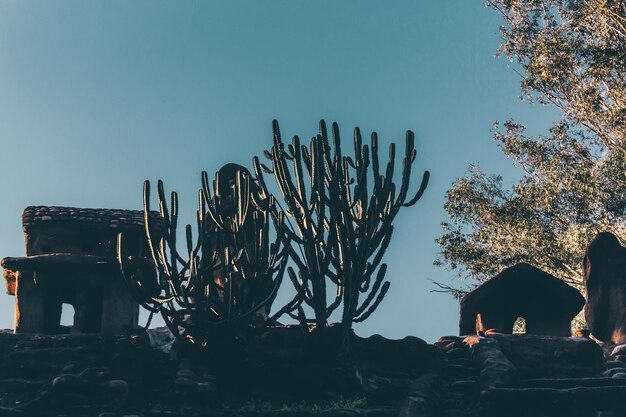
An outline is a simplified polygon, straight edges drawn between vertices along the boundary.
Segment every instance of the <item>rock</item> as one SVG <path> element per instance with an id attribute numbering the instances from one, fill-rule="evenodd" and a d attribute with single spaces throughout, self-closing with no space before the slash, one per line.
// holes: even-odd
<path id="1" fill-rule="evenodd" d="M 608 361 L 606 362 L 606 366 L 608 369 L 617 368 L 624 368 L 625 366 L 625 364 L 623 362 L 615 360 L 611 360 L 613 361 Z"/>
<path id="2" fill-rule="evenodd" d="M 31 414 L 27 414 L 27 413 L 23 411 L 18 409 L 0 406 L 0 415 L 4 417 L 31 417 Z"/>
<path id="3" fill-rule="evenodd" d="M 89 354 L 89 346 L 56 346 L 54 347 L 16 349 L 5 353 L 3 359 L 2 370 L 3 376 L 18 376 L 22 377 L 38 375 L 42 373 L 60 373 L 65 364 L 72 358 L 76 358 L 85 359 Z"/>
<path id="4" fill-rule="evenodd" d="M 202 375 L 202 379 L 206 382 L 211 382 L 215 383 L 217 378 L 216 377 L 216 376 L 212 374 L 205 373 Z"/>
<path id="5" fill-rule="evenodd" d="M 329 417 L 351 417 L 360 416 L 364 415 L 361 412 L 350 409 L 338 409 L 334 410 L 332 410 L 326 411 L 326 414 L 322 414 Z"/>
<path id="6" fill-rule="evenodd" d="M 103 412 L 99 414 L 98 417 L 117 417 L 117 415 L 115 413 L 111 412 Z"/>
<path id="7" fill-rule="evenodd" d="M 87 368 L 80 373 L 78 377 L 81 381 L 86 383 L 95 382 L 99 382 L 104 381 L 110 378 L 111 374 L 109 368 L 105 367 L 94 367 L 92 368 Z"/>
<path id="8" fill-rule="evenodd" d="M 602 387 L 619 385 L 624 386 L 624 382 L 617 381 L 609 377 L 585 377 L 581 378 L 546 378 L 521 380 L 515 384 L 515 388 L 539 388 L 564 389 L 590 387 Z"/>
<path id="9" fill-rule="evenodd" d="M 594 337 L 604 342 L 610 342 L 620 345 L 626 344 L 626 249 L 620 243 L 618 239 L 613 233 L 603 232 L 597 235 L 588 246 L 583 261 L 583 271 L 587 302 L 585 306 L 585 315 L 586 321 Z"/>
<path id="10" fill-rule="evenodd" d="M 446 351 L 446 356 L 449 358 L 466 358 L 470 356 L 469 351 L 465 348 L 453 348 L 453 349 Z"/>
<path id="11" fill-rule="evenodd" d="M 474 370 L 474 364 L 469 356 L 466 358 L 456 358 L 452 359 L 449 361 L 449 365 L 455 365 L 463 367 L 469 370 Z"/>
<path id="12" fill-rule="evenodd" d="M 158 403 L 150 409 L 150 411 L 148 415 L 153 416 L 153 415 L 164 416 L 173 416 L 174 412 L 168 407 L 162 404 Z"/>
<path id="13" fill-rule="evenodd" d="M 438 405 L 442 392 L 443 381 L 439 375 L 430 374 L 426 374 L 410 384 L 408 394 L 400 404 L 400 409 L 398 415 L 400 417 L 429 416 L 434 415 L 438 410 Z"/>
<path id="14" fill-rule="evenodd" d="M 483 389 L 506 385 L 517 380 L 517 370 L 500 349 L 498 342 L 492 338 L 486 338 L 478 336 L 469 336 L 465 339 L 465 343 L 471 348 L 472 360 L 480 371 L 480 384 Z"/>
<path id="15" fill-rule="evenodd" d="M 613 357 L 621 355 L 625 355 L 626 357 L 626 344 L 619 344 L 621 345 L 617 345 L 612 349 L 611 354 L 612 358 Z"/>
<path id="16" fill-rule="evenodd" d="M 626 370 L 621 370 L 624 372 L 618 372 L 613 374 L 612 377 L 612 378 L 617 379 L 626 379 Z"/>
<path id="17" fill-rule="evenodd" d="M 456 336 L 450 335 L 448 336 L 443 336 L 438 339 L 439 340 L 434 343 L 436 346 L 445 346 L 451 343 L 462 343 L 464 338 L 460 336 Z"/>
<path id="18" fill-rule="evenodd" d="M 479 396 L 475 412 L 477 416 L 500 416 L 504 415 L 529 416 L 596 416 L 596 411 L 600 410 L 609 411 L 623 406 L 623 399 L 626 394 L 626 385 L 621 386 L 595 387 L 578 387 L 566 389 L 538 388 L 497 388 L 483 391 Z M 617 417 L 625 414 L 612 414 Z"/>
<path id="19" fill-rule="evenodd" d="M 512 333 L 514 323 L 518 317 L 524 317 L 526 324 L 526 334 L 532 334 L 556 336 L 571 336 L 571 320 L 584 307 L 584 298 L 576 289 L 550 274 L 526 263 L 520 263 L 504 270 L 494 277 L 466 295 L 461 300 L 460 321 L 459 326 L 461 335 L 472 335 L 494 329 L 508 334 Z"/>
<path id="20" fill-rule="evenodd" d="M 180 377 L 188 378 L 192 378 L 196 377 L 196 375 L 192 370 L 188 369 L 181 369 L 177 371 L 177 376 Z"/>
<path id="21" fill-rule="evenodd" d="M 72 389 L 78 385 L 78 378 L 74 375 L 68 375 L 64 374 L 54 378 L 52 384 L 53 389 L 58 390 L 67 390 Z"/>
<path id="22" fill-rule="evenodd" d="M 618 373 L 622 373 L 626 372 L 626 368 L 622 367 L 618 368 L 613 368 L 609 369 L 603 373 L 604 376 L 608 376 L 612 377 L 614 374 Z"/>
<path id="23" fill-rule="evenodd" d="M 401 374 L 413 377 L 417 377 L 423 374 L 434 372 L 442 367 L 443 357 L 440 349 L 416 337 L 406 337 L 400 340 L 387 339 L 379 335 L 374 335 L 367 338 L 361 338 L 355 335 L 352 342 L 353 352 L 352 362 L 363 369 L 378 372 Z"/>
<path id="24" fill-rule="evenodd" d="M 587 377 L 600 374 L 606 369 L 603 351 L 595 342 L 589 339 L 574 337 L 569 338 L 532 335 L 493 335 L 488 338 L 497 340 L 502 351 L 515 367 L 519 373 L 520 378 Z"/>
<path id="25" fill-rule="evenodd" d="M 386 402 L 398 400 L 411 381 L 405 378 L 398 378 L 386 377 L 374 374 L 363 374 L 359 373 L 358 375 L 362 390 L 370 399 L 374 399 L 378 402 Z"/>
<path id="26" fill-rule="evenodd" d="M 364 417 L 395 417 L 398 415 L 398 411 L 396 407 L 388 406 L 384 406 L 375 406 L 369 407 L 359 410 Z M 355 411 L 354 409 L 351 411 Z"/>
<path id="27" fill-rule="evenodd" d="M 109 380 L 109 381 L 102 382 L 100 386 L 107 391 L 114 394 L 119 395 L 127 395 L 129 391 L 129 387 L 127 382 L 123 380 Z"/>
<path id="28" fill-rule="evenodd" d="M 445 365 L 443 369 L 445 374 L 454 376 L 455 377 L 464 377 L 469 375 L 474 374 L 474 370 L 472 366 L 469 367 L 455 364 L 451 364 L 449 365 Z"/>
<path id="29" fill-rule="evenodd" d="M 192 358 L 181 358 L 179 362 L 179 369 L 183 370 L 184 369 L 191 370 L 195 367 L 193 367 L 193 361 L 190 359 Z"/>
<path id="30" fill-rule="evenodd" d="M 440 343 L 436 342 L 435 344 L 442 352 L 446 353 L 451 350 L 458 349 L 456 348 L 466 349 L 466 347 L 461 341 L 459 342 L 446 342 Z"/>
<path id="31" fill-rule="evenodd" d="M 148 337 L 150 345 L 153 349 L 159 350 L 165 353 L 171 353 L 176 338 L 170 331 L 167 327 L 156 327 L 158 328 L 148 329 L 147 328 L 146 333 Z"/>
<path id="32" fill-rule="evenodd" d="M 78 370 L 78 366 L 79 366 L 77 362 L 69 362 L 63 367 L 62 372 L 65 373 L 70 373 L 75 372 Z"/>
<path id="33" fill-rule="evenodd" d="M 196 385 L 196 389 L 197 387 L 198 391 L 206 392 L 213 391 L 216 389 L 216 385 L 214 383 L 210 382 L 198 382 Z"/>
<path id="34" fill-rule="evenodd" d="M 197 384 L 196 383 L 188 378 L 182 377 L 177 377 L 174 382 L 176 386 L 183 387 L 193 387 Z"/>

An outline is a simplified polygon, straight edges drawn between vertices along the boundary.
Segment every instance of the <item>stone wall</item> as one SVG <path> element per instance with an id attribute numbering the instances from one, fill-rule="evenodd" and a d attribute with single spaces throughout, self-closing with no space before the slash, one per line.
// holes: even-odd
<path id="1" fill-rule="evenodd" d="M 128 336 L 68 335 L 47 336 L 0 333 L 0 416 L 83 416 L 106 417 L 141 416 L 367 416 L 372 417 L 461 416 L 590 416 L 617 417 L 625 415 L 623 400 L 626 396 L 625 346 L 602 346 L 589 339 L 522 335 L 445 336 L 432 346 L 415 337 L 392 341 L 379 336 L 364 338 L 354 336 L 350 356 L 338 363 L 328 354 L 330 345 L 313 343 L 296 328 L 278 327 L 245 344 L 217 347 L 209 351 L 201 351 L 172 342 L 171 336 L 163 329 Z"/>

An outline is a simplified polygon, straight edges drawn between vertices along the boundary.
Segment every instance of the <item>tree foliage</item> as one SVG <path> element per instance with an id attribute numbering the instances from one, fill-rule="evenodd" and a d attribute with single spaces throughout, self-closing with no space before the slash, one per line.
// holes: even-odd
<path id="1" fill-rule="evenodd" d="M 441 256 L 434 262 L 458 271 L 460 276 L 485 280 L 506 267 L 522 261 L 531 263 L 574 284 L 581 284 L 580 264 L 586 245 L 598 231 L 608 230 L 625 237 L 626 177 L 624 169 L 626 158 L 626 44 L 626 2 L 603 0 L 489 0 L 488 4 L 503 16 L 501 53 L 514 62 L 522 76 L 521 88 L 526 98 L 555 106 L 562 110 L 563 116 L 546 135 L 532 137 L 526 136 L 524 126 L 511 121 L 495 127 L 494 138 L 504 154 L 523 170 L 520 181 L 510 188 L 505 187 L 501 176 L 485 174 L 476 164 L 470 167 L 465 177 L 459 178 L 448 192 L 445 206 L 451 221 L 443 223 L 444 233 L 437 241 L 441 248 Z"/>
<path id="2" fill-rule="evenodd" d="M 488 0 L 488 5 L 499 11 L 506 23 L 501 28 L 503 39 L 500 52 L 521 66 L 523 73 L 522 90 L 528 96 L 558 106 L 572 122 L 589 130 L 605 145 L 612 146 L 626 136 L 626 91 L 625 87 L 626 65 L 626 3 L 622 0 Z"/>

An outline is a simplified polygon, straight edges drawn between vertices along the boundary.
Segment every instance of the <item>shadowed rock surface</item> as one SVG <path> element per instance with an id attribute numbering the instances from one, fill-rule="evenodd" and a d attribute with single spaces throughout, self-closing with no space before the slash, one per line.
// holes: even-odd
<path id="1" fill-rule="evenodd" d="M 331 351 L 336 338 L 314 343 L 296 327 L 276 327 L 244 345 L 217 346 L 209 351 L 197 351 L 175 344 L 168 352 L 169 340 L 162 329 L 132 336 L 67 335 L 45 336 L 0 333 L 0 416 L 91 416 L 95 417 L 154 416 L 366 416 L 370 417 L 551 416 L 619 417 L 625 415 L 623 398 L 626 394 L 626 365 L 622 360 L 626 345 L 605 348 L 588 339 L 525 335 L 445 336 L 433 345 L 414 337 L 391 341 L 378 335 L 363 339 L 354 335 L 350 356 L 340 364 L 322 353 Z"/>
<path id="2" fill-rule="evenodd" d="M 443 400 L 436 411 L 428 415 L 497 417 L 502 416 L 554 416 L 617 417 L 625 415 L 623 399 L 626 392 L 626 379 L 610 376 L 606 370 L 609 362 L 618 362 L 615 374 L 619 375 L 625 364 L 612 356 L 593 341 L 583 338 L 550 337 L 530 335 L 491 334 L 486 337 L 476 336 L 462 337 L 446 336 L 436 342 L 447 358 L 460 356 L 464 348 L 470 361 L 466 366 L 468 370 L 465 375 L 448 379 L 448 398 Z M 456 398 L 456 402 L 451 402 L 451 398 Z"/>
<path id="3" fill-rule="evenodd" d="M 397 416 L 399 405 L 414 381 L 427 374 L 436 375 L 441 373 L 442 356 L 438 348 L 414 337 L 391 341 L 376 335 L 370 338 L 353 338 L 359 352 L 340 365 L 325 356 L 316 355 L 314 350 L 330 351 L 327 346 L 312 346 L 297 327 L 277 327 L 244 345 L 217 346 L 213 351 L 198 351 L 177 345 L 169 352 L 151 346 L 155 331 L 133 336 L 0 334 L 0 415 L 41 416 L 209 416 L 332 415 Z"/>
<path id="4" fill-rule="evenodd" d="M 608 232 L 602 232 L 597 235 L 587 248 L 583 263 L 584 282 L 587 296 L 587 302 L 585 306 L 585 317 L 592 334 L 599 340 L 616 344 L 626 343 L 626 249 L 620 243 L 616 236 Z"/>

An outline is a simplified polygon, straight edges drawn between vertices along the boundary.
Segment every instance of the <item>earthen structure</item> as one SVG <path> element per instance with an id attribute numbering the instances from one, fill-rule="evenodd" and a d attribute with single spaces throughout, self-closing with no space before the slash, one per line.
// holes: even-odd
<path id="1" fill-rule="evenodd" d="M 521 263 L 508 268 L 463 297 L 461 301 L 460 335 L 470 335 L 496 328 L 500 333 L 512 333 L 515 321 L 520 317 L 526 321 L 526 334 L 533 334 L 555 336 L 571 336 L 571 321 L 583 308 L 585 301 L 579 291 L 550 274 L 526 263 Z"/>
<path id="2" fill-rule="evenodd" d="M 116 254 L 117 233 L 124 233 L 126 251 L 136 263 L 143 265 L 145 284 L 150 286 L 151 269 L 145 259 L 149 255 L 145 241 L 144 224 L 144 215 L 142 211 L 99 209 L 84 209 L 65 207 L 32 206 L 25 209 L 23 215 L 23 228 L 25 236 L 26 256 L 17 258 L 3 258 L 2 263 L 8 294 L 15 296 L 15 332 L 53 334 L 66 332 L 116 334 L 137 326 L 139 306 L 132 298 L 120 274 Z M 68 328 L 60 325 L 62 304 L 70 304 L 74 309 L 73 325 Z M 154 232 L 157 236 L 161 229 L 156 212 L 152 214 Z"/>

